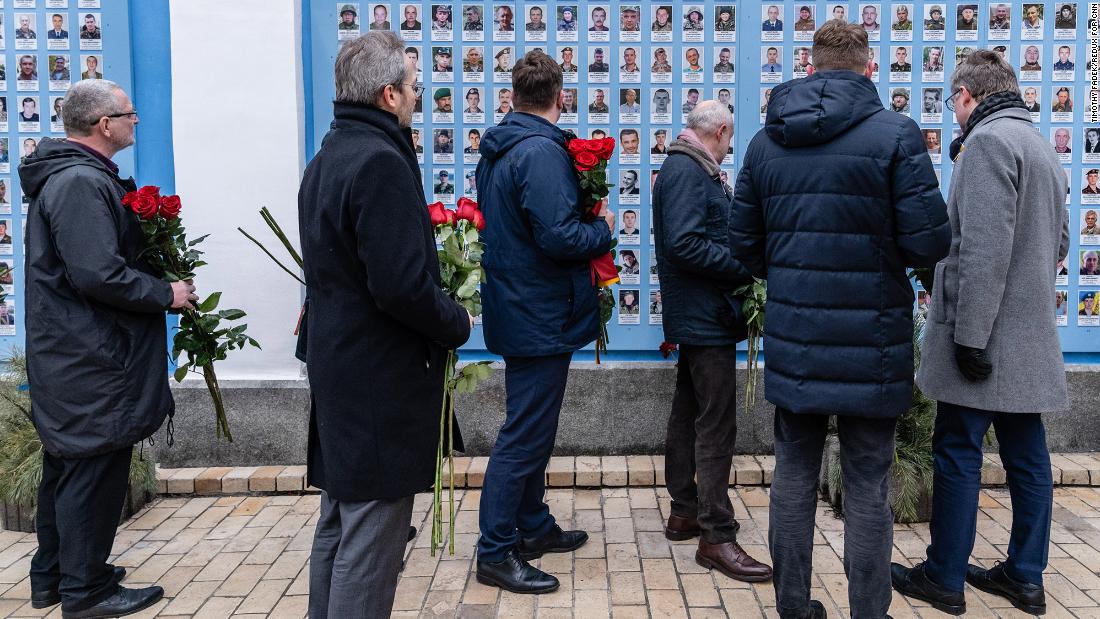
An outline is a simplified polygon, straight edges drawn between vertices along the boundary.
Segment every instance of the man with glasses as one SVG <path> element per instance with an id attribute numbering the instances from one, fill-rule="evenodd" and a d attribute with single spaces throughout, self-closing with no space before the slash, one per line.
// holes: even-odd
<path id="1" fill-rule="evenodd" d="M 939 403 L 931 445 L 934 453 L 933 503 L 927 559 L 910 567 L 892 564 L 893 586 L 902 595 L 930 603 L 937 610 L 958 616 L 966 612 L 965 584 L 1005 599 L 1022 612 L 1041 616 L 1046 610 L 1043 574 L 1047 564 L 1053 497 L 1051 466 L 1041 414 L 1064 410 L 1068 405 L 1066 377 L 1055 321 L 1049 318 L 1054 311 L 1055 271 L 1048 265 L 1065 259 L 1070 243 L 1066 198 L 1068 183 L 1061 164 L 1034 126 L 1011 67 L 995 51 L 977 50 L 957 67 L 951 80 L 953 91 L 947 102 L 963 132 L 949 147 L 954 167 L 948 209 L 952 233 L 951 253 L 938 264 L 916 382 L 925 395 Z M 990 426 L 994 428 L 1011 498 L 1011 539 L 1005 559 L 988 568 L 968 563 L 975 537 L 984 441 Z"/>
<path id="2" fill-rule="evenodd" d="M 424 188 L 409 130 L 421 85 L 417 84 L 415 63 L 404 55 L 403 41 L 391 31 L 375 31 L 345 44 L 336 59 L 334 121 L 316 156 L 306 169 L 299 194 L 299 222 L 306 283 L 306 313 L 299 345 L 312 388 L 308 459 L 308 483 L 323 490 L 310 564 L 309 616 L 314 618 L 389 617 L 412 514 L 413 496 L 433 484 L 435 450 L 441 436 L 438 422 L 447 352 L 467 341 L 474 319 L 441 290 L 436 251 Z"/>
<path id="3" fill-rule="evenodd" d="M 136 189 L 133 179 L 122 179 L 112 157 L 133 144 L 138 115 L 128 96 L 115 84 L 105 80 L 88 80 L 73 85 L 66 95 L 62 115 L 67 139 L 44 138 L 19 167 L 21 186 L 30 203 L 27 225 L 26 298 L 35 311 L 26 315 L 27 362 L 34 423 L 43 446 L 42 477 L 37 500 L 37 551 L 30 565 L 31 605 L 38 609 L 61 603 L 64 617 L 116 617 L 135 613 L 156 603 L 164 595 L 161 587 L 126 588 L 119 586 L 126 570 L 107 563 L 127 492 L 133 446 L 154 434 L 174 407 L 165 369 L 166 343 L 165 311 L 191 307 L 198 299 L 190 282 L 166 283 L 142 257 L 146 244 L 138 218 L 121 202 L 125 194 Z"/>

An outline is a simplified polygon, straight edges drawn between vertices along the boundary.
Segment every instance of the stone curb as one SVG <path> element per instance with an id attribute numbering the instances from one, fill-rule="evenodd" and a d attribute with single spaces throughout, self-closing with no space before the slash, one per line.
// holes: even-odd
<path id="1" fill-rule="evenodd" d="M 302 465 L 290 466 L 222 467 L 167 469 L 158 467 L 156 471 L 157 493 L 171 495 L 286 494 L 319 491 L 306 483 L 306 467 Z M 632 455 L 627 456 L 572 456 L 552 457 L 546 471 L 547 486 L 556 488 L 585 487 L 664 486 L 664 456 Z M 1051 455 L 1052 473 L 1055 485 L 1068 486 L 1100 486 L 1100 453 L 1060 453 Z M 730 485 L 749 486 L 770 486 L 774 471 L 775 456 L 759 455 L 735 455 L 730 475 Z M 480 488 L 483 483 L 488 457 L 455 457 L 454 462 L 455 488 Z M 987 487 L 1006 484 L 1006 474 L 997 454 L 986 454 L 982 472 L 982 484 Z"/>

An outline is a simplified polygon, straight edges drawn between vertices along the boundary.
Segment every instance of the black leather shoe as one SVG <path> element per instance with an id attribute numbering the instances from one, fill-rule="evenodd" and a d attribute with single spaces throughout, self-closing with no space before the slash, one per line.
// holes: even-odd
<path id="1" fill-rule="evenodd" d="M 816 600 L 810 600 L 810 619 L 827 619 L 827 613 L 825 608 L 821 602 Z"/>
<path id="2" fill-rule="evenodd" d="M 93 619 L 125 616 L 137 613 L 157 603 L 163 596 L 163 589 L 157 585 L 143 588 L 126 588 L 120 586 L 114 595 L 99 603 L 89 608 L 77 611 L 68 611 L 62 608 L 62 619 Z"/>
<path id="3" fill-rule="evenodd" d="M 517 545 L 519 556 L 526 561 L 540 557 L 546 553 L 561 553 L 570 552 L 584 545 L 588 540 L 588 534 L 584 531 L 579 530 L 571 531 L 563 531 L 556 523 L 552 530 L 539 538 L 521 538 Z"/>
<path id="4" fill-rule="evenodd" d="M 56 589 L 45 591 L 32 591 L 31 596 L 31 603 L 33 608 L 38 609 L 43 609 L 57 604 L 61 602 L 60 592 Z M 116 584 L 120 582 L 124 579 L 126 573 L 126 568 L 114 566 L 113 571 Z"/>
<path id="5" fill-rule="evenodd" d="M 929 579 L 925 573 L 923 561 L 912 568 L 895 563 L 891 563 L 891 576 L 893 588 L 904 596 L 924 601 L 930 604 L 934 608 L 948 614 L 955 615 L 963 615 L 966 610 L 965 597 L 963 592 L 954 592 L 946 590 Z"/>
<path id="6" fill-rule="evenodd" d="M 498 587 L 514 593 L 525 594 L 537 594 L 553 592 L 559 588 L 560 584 L 557 578 L 532 566 L 520 557 L 517 551 L 513 548 L 507 553 L 502 561 L 493 563 L 477 561 L 476 577 L 479 583 Z"/>
<path id="7" fill-rule="evenodd" d="M 997 562 L 989 571 L 972 564 L 968 566 L 966 581 L 977 589 L 1006 598 L 1018 609 L 1028 614 L 1041 615 L 1046 611 L 1044 586 L 1016 581 L 1005 572 L 1003 563 Z"/>

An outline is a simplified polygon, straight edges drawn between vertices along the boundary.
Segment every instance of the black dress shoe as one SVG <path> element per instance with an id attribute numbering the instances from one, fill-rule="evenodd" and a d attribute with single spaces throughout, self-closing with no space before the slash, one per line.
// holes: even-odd
<path id="1" fill-rule="evenodd" d="M 893 588 L 904 596 L 924 601 L 930 604 L 934 608 L 948 614 L 955 615 L 963 615 L 966 610 L 965 597 L 963 592 L 954 592 L 946 590 L 929 579 L 925 573 L 923 561 L 912 568 L 908 568 L 896 563 L 891 563 L 891 576 Z"/>
<path id="2" fill-rule="evenodd" d="M 114 595 L 99 603 L 89 608 L 77 611 L 69 611 L 62 608 L 62 619 L 93 619 L 125 616 L 139 612 L 157 603 L 163 596 L 163 589 L 157 585 L 143 588 L 127 588 L 119 586 Z"/>
<path id="3" fill-rule="evenodd" d="M 974 587 L 986 592 L 1006 598 L 1018 609 L 1027 613 L 1035 615 L 1043 615 L 1046 610 L 1044 586 L 1016 581 L 1005 572 L 1003 563 L 997 562 L 992 569 L 987 570 L 972 564 L 968 566 L 966 581 Z"/>
<path id="4" fill-rule="evenodd" d="M 815 600 L 810 600 L 810 609 L 811 613 L 809 619 L 827 619 L 827 613 L 823 604 L 819 601 Z"/>
<path id="5" fill-rule="evenodd" d="M 552 530 L 543 536 L 536 538 L 521 538 L 517 545 L 519 556 L 526 561 L 540 557 L 546 553 L 561 553 L 570 552 L 579 548 L 588 541 L 588 534 L 584 531 L 579 530 L 569 531 L 564 531 L 556 523 Z"/>
<path id="6" fill-rule="evenodd" d="M 57 589 L 53 589 L 46 591 L 32 591 L 31 596 L 31 600 L 32 608 L 41 609 L 55 605 L 61 602 L 60 594 Z M 116 583 L 122 582 L 126 574 L 126 568 L 114 566 L 113 572 Z"/>
<path id="7" fill-rule="evenodd" d="M 493 563 L 478 560 L 477 564 L 476 577 L 479 583 L 498 587 L 514 593 L 525 594 L 536 594 L 553 592 L 559 588 L 560 584 L 557 578 L 530 565 L 520 557 L 515 549 L 510 549 L 502 561 Z"/>

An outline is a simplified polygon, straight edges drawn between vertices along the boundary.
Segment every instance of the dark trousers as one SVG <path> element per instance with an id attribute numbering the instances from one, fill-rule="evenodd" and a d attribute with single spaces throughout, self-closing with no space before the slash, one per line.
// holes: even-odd
<path id="1" fill-rule="evenodd" d="M 890 564 L 894 516 L 888 502 L 888 474 L 894 455 L 895 419 L 886 419 L 837 416 L 843 486 L 844 538 L 844 568 L 849 580 L 848 593 L 852 619 L 884 619 L 891 600 Z M 824 443 L 827 435 L 828 416 L 795 413 L 777 407 L 774 422 L 776 465 L 771 492 L 769 540 L 774 566 L 774 582 L 779 617 L 801 619 L 809 616 L 813 540 L 819 478 Z"/>
<path id="2" fill-rule="evenodd" d="M 675 392 L 667 428 L 665 471 L 667 487 L 672 499 L 671 512 L 680 517 L 697 517 L 704 542 L 715 544 L 735 541 L 738 527 L 728 493 L 730 474 L 736 436 L 736 346 L 699 346 L 683 345 L 680 349 Z"/>
<path id="3" fill-rule="evenodd" d="M 118 585 L 113 573 L 113 567 L 107 563 L 121 516 L 127 490 L 132 449 L 126 448 L 93 457 L 76 459 L 56 457 L 43 452 L 43 473 L 38 495 L 36 527 L 39 546 L 31 564 L 30 575 L 32 590 L 39 591 L 60 590 L 63 610 L 78 611 L 95 605 L 116 593 Z"/>
<path id="4" fill-rule="evenodd" d="M 480 502 L 478 561 L 497 562 L 516 544 L 519 535 L 538 536 L 550 531 L 556 522 L 544 501 L 545 483 L 545 470 L 553 449 L 572 353 L 544 357 L 505 357 L 506 419 L 497 436 L 486 471 Z"/>
<path id="5" fill-rule="evenodd" d="M 357 502 L 336 501 L 324 491 L 321 496 L 320 518 L 316 527 L 310 563 L 309 617 L 316 619 L 366 619 L 389 616 L 392 609 L 413 508 L 414 496 Z"/>
<path id="6" fill-rule="evenodd" d="M 952 591 L 963 591 L 968 561 L 975 539 L 982 461 L 983 440 L 991 424 L 995 431 L 1010 493 L 1013 517 L 1005 570 L 1016 580 L 1041 585 L 1043 572 L 1047 565 L 1053 498 L 1053 482 L 1043 423 L 1040 414 L 999 413 L 939 402 L 933 438 L 934 462 L 933 513 L 930 528 L 931 539 L 925 570 L 933 581 Z"/>

